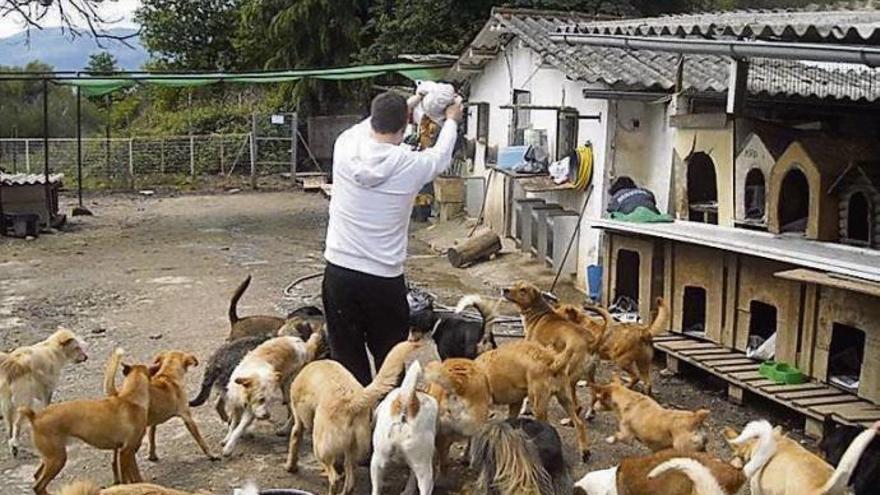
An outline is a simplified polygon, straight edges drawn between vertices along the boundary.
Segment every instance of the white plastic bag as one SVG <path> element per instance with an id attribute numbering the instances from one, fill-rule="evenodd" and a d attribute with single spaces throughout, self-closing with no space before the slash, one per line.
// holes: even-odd
<path id="1" fill-rule="evenodd" d="M 775 355 L 775 349 L 777 332 L 774 332 L 767 340 L 762 343 L 755 349 L 748 348 L 746 354 L 748 358 L 761 361 L 765 361 L 773 359 Z"/>
<path id="2" fill-rule="evenodd" d="M 450 84 L 442 83 L 438 83 L 431 81 L 417 81 L 416 93 L 423 96 L 422 100 L 414 111 L 415 121 L 419 123 L 422 115 L 426 115 L 433 121 L 439 124 L 445 122 L 445 109 L 455 102 L 456 95 L 454 87 Z"/>

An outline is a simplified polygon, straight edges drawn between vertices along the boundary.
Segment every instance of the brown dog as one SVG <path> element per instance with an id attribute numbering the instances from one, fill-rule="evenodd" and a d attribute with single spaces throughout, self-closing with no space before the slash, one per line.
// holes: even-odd
<path id="1" fill-rule="evenodd" d="M 515 304 L 521 312 L 526 340 L 532 340 L 563 354 L 566 364 L 565 371 L 569 378 L 572 397 L 576 399 L 576 384 L 581 379 L 588 379 L 593 376 L 599 361 L 598 354 L 599 346 L 606 330 L 606 325 L 589 321 L 582 326 L 572 322 L 555 311 L 536 286 L 521 281 L 503 290 L 504 297 Z M 587 413 L 587 417 L 592 416 L 592 408 Z"/>
<path id="2" fill-rule="evenodd" d="M 747 479 L 740 470 L 706 453 L 682 452 L 670 449 L 644 456 L 626 458 L 619 465 L 612 468 L 590 472 L 575 484 L 574 495 L 607 495 L 611 494 L 630 495 L 692 495 L 696 493 L 694 483 L 682 472 L 671 472 L 652 478 L 648 476 L 656 467 L 672 459 L 691 459 L 700 463 L 708 470 L 727 495 L 735 495 Z"/>
<path id="3" fill-rule="evenodd" d="M 244 281 L 237 287 L 231 299 L 228 314 L 231 328 L 228 340 L 235 340 L 243 337 L 264 336 L 275 335 L 282 326 L 286 323 L 286 319 L 281 317 L 265 315 L 258 315 L 248 316 L 240 318 L 237 313 L 237 304 L 251 282 L 251 277 L 249 274 Z"/>
<path id="4" fill-rule="evenodd" d="M 514 341 L 502 345 L 495 349 L 480 355 L 475 361 L 477 365 L 487 377 L 493 402 L 498 405 L 508 405 L 510 418 L 518 416 L 525 399 L 529 399 L 535 418 L 540 421 L 547 422 L 547 409 L 551 398 L 555 397 L 570 418 L 575 431 L 582 459 L 586 461 L 590 454 L 585 423 L 577 413 L 576 400 L 565 369 L 568 364 L 565 356 L 557 355 L 551 350 L 533 341 Z"/>
<path id="5" fill-rule="evenodd" d="M 437 361 L 426 364 L 424 378 L 428 385 L 427 392 L 437 400 L 439 411 L 439 426 L 436 439 L 435 460 L 439 473 L 445 466 L 452 443 L 468 439 L 479 432 L 488 420 L 492 398 L 488 378 L 481 368 L 473 360 L 460 358 L 451 358 L 441 362 Z"/>
<path id="6" fill-rule="evenodd" d="M 218 460 L 216 456 L 212 455 L 197 426 L 192 417 L 185 389 L 185 375 L 190 367 L 198 366 L 198 359 L 191 354 L 179 351 L 170 351 L 161 353 L 155 357 L 151 366 L 150 393 L 150 400 L 147 424 L 149 428 L 149 461 L 159 461 L 156 452 L 156 432 L 157 426 L 166 422 L 175 417 L 180 417 L 188 430 L 206 456 L 211 460 Z M 117 394 L 115 383 L 115 375 L 106 376 L 104 387 L 107 395 L 112 396 Z"/>
<path id="7" fill-rule="evenodd" d="M 698 431 L 710 413 L 708 409 L 701 409 L 695 412 L 669 409 L 665 409 L 650 397 L 629 389 L 620 382 L 619 378 L 615 376 L 611 384 L 605 385 L 592 385 L 593 394 L 597 402 L 597 409 L 613 410 L 618 416 L 618 430 L 614 435 L 607 438 L 606 442 L 612 444 L 618 441 L 628 442 L 634 437 L 654 452 L 670 448 L 685 452 L 704 451 L 707 439 L 705 434 Z"/>
<path id="8" fill-rule="evenodd" d="M 140 446 L 146 429 L 149 404 L 150 371 L 147 366 L 122 364 L 125 380 L 118 394 L 102 399 L 69 401 L 52 405 L 38 413 L 28 408 L 22 408 L 21 413 L 28 418 L 32 426 L 34 445 L 41 455 L 41 463 L 35 475 L 34 492 L 38 495 L 47 495 L 47 487 L 63 468 L 67 460 L 66 446 L 72 438 L 77 438 L 99 449 L 114 451 L 113 473 L 115 482 L 136 483 L 142 482 L 135 455 Z M 121 362 L 123 352 L 118 348 L 111 357 L 104 375 L 114 375 Z"/>
<path id="9" fill-rule="evenodd" d="M 211 493 L 206 491 L 198 491 L 193 493 L 167 488 L 152 484 L 141 483 L 137 484 L 120 485 L 102 489 L 93 483 L 80 481 L 67 485 L 60 490 L 59 495 L 211 495 Z"/>
<path id="10" fill-rule="evenodd" d="M 312 443 L 315 457 L 320 463 L 329 479 L 329 493 L 352 494 L 355 481 L 354 471 L 358 463 L 368 456 L 371 444 L 373 407 L 394 388 L 408 358 L 421 348 L 433 342 L 428 337 L 417 341 L 409 340 L 397 344 L 388 354 L 372 383 L 365 388 L 339 362 L 328 360 L 315 361 L 305 366 L 295 378 L 290 388 L 290 401 L 294 422 L 291 433 L 286 467 L 289 472 L 297 472 L 299 445 L 306 429 L 312 430 Z M 343 466 L 343 473 L 339 473 L 339 465 Z"/>
<path id="11" fill-rule="evenodd" d="M 651 396 L 652 388 L 651 368 L 654 354 L 653 337 L 664 332 L 668 318 L 668 308 L 662 298 L 657 298 L 657 315 L 650 324 L 614 322 L 610 314 L 603 307 L 595 306 L 587 308 L 600 314 L 608 327 L 601 340 L 599 355 L 601 359 L 613 362 L 629 376 L 628 386 L 633 389 L 641 380 L 645 385 L 645 393 Z M 571 321 L 597 333 L 601 326 L 597 327 L 596 322 L 582 310 L 573 305 L 561 305 L 556 310 Z M 588 379 L 589 383 L 595 383 L 595 368 Z"/>
<path id="12" fill-rule="evenodd" d="M 765 422 L 753 422 L 746 426 L 741 435 L 728 426 L 724 428 L 723 435 L 739 461 L 747 463 L 744 470 L 751 477 L 750 482 L 751 493 L 770 495 L 843 495 L 848 493 L 847 487 L 850 479 L 858 464 L 860 458 L 880 429 L 880 422 L 865 430 L 856 437 L 841 459 L 836 469 L 808 450 L 798 442 L 786 436 L 779 427 L 772 428 Z M 762 428 L 755 428 L 761 423 L 765 423 Z"/>

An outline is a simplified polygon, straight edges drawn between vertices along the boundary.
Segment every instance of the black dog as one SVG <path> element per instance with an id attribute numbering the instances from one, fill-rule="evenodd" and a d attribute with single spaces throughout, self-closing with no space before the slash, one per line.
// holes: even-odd
<path id="1" fill-rule="evenodd" d="M 492 329 L 498 316 L 496 306 L 483 300 L 479 295 L 469 295 L 462 298 L 456 307 L 455 312 L 441 315 L 434 311 L 432 303 L 428 303 L 425 307 L 411 313 L 410 320 L 410 325 L 414 332 L 431 335 L 436 343 L 441 359 L 454 358 L 474 359 L 482 353 L 497 347 Z M 475 307 L 481 315 L 481 321 L 470 319 L 461 314 L 466 308 L 471 306 Z"/>
<path id="2" fill-rule="evenodd" d="M 850 484 L 856 495 L 875 495 L 880 493 L 880 437 L 876 437 L 862 455 L 850 480 Z M 853 441 L 866 428 L 859 426 L 853 426 L 836 423 L 830 415 L 825 417 L 823 439 L 820 444 L 820 448 L 828 462 L 834 466 L 838 465 L 844 453 Z"/>
<path id="3" fill-rule="evenodd" d="M 270 338 L 269 336 L 257 336 L 255 337 L 244 337 L 224 344 L 216 350 L 207 363 L 200 392 L 197 396 L 189 402 L 190 407 L 198 407 L 205 403 L 210 396 L 212 389 L 216 388 L 220 395 L 216 404 L 216 411 L 224 422 L 229 422 L 225 406 L 225 400 L 226 388 L 232 373 L 244 356 Z"/>
<path id="4" fill-rule="evenodd" d="M 556 430 L 550 424 L 527 418 L 512 418 L 502 421 L 491 422 L 471 440 L 470 453 L 471 467 L 479 471 L 479 477 L 475 488 L 477 492 L 496 495 L 513 495 L 517 493 L 538 493 L 542 495 L 558 495 L 571 493 L 572 485 L 569 470 L 564 458 L 561 440 Z"/>

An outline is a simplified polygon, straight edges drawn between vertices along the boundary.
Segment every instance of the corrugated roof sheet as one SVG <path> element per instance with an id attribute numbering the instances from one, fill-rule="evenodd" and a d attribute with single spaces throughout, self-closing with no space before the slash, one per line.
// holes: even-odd
<path id="1" fill-rule="evenodd" d="M 12 174 L 0 173 L 0 183 L 3 186 L 30 185 L 45 184 L 45 176 L 42 174 Z M 51 183 L 57 183 L 62 181 L 64 177 L 64 174 L 50 174 L 49 179 Z"/>
<path id="2" fill-rule="evenodd" d="M 617 32 L 606 31 L 600 34 L 634 34 L 622 31 L 624 25 L 648 35 L 648 29 L 660 29 L 651 23 L 658 19 L 678 19 L 675 25 L 693 27 L 687 32 L 699 32 L 710 17 L 716 20 L 715 28 L 723 31 L 728 28 L 722 22 L 744 19 L 747 14 L 753 22 L 740 21 L 742 26 L 768 26 L 785 31 L 784 20 L 791 21 L 792 12 L 782 16 L 778 13 L 734 13 L 715 16 L 673 16 L 662 18 L 609 21 L 587 19 L 584 15 L 517 9 L 495 9 L 491 19 L 473 42 L 472 49 L 462 55 L 455 68 L 462 74 L 479 69 L 496 54 L 499 47 L 515 37 L 540 54 L 546 63 L 553 65 L 570 78 L 591 83 L 602 83 L 619 90 L 654 90 L 667 91 L 674 88 L 680 56 L 674 53 L 569 44 L 552 40 L 551 35 L 575 26 L 602 26 L 610 31 L 614 25 Z M 831 64 L 763 59 L 753 59 L 748 84 L 751 93 L 770 96 L 803 97 L 875 101 L 880 100 L 880 70 L 845 64 Z M 685 90 L 703 92 L 723 92 L 727 90 L 730 58 L 707 55 L 686 55 L 683 59 L 683 81 Z M 877 14 L 878 22 L 874 29 L 880 29 L 880 12 L 868 11 L 863 18 L 872 20 Z M 836 22 L 850 18 L 842 15 L 829 17 Z"/>

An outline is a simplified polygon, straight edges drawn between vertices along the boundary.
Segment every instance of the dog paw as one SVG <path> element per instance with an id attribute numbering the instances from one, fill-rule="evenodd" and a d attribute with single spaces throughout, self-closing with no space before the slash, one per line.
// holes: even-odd
<path id="1" fill-rule="evenodd" d="M 587 463 L 590 460 L 591 456 L 591 452 L 590 450 L 586 450 L 581 453 L 581 459 L 583 463 Z"/>
<path id="2" fill-rule="evenodd" d="M 612 436 L 610 436 L 605 439 L 606 443 L 610 444 L 614 444 L 616 441 L 616 437 Z"/>
<path id="3" fill-rule="evenodd" d="M 234 450 L 234 446 L 232 445 L 228 445 L 223 448 L 222 452 L 222 456 L 224 457 L 228 457 L 232 454 Z"/>
<path id="4" fill-rule="evenodd" d="M 584 417 L 586 421 L 593 421 L 596 417 L 596 413 L 595 408 L 590 408 L 587 412 Z"/>
<path id="5" fill-rule="evenodd" d="M 298 466 L 297 462 L 292 464 L 287 464 L 286 469 L 288 472 L 294 474 L 298 472 Z"/>
<path id="6" fill-rule="evenodd" d="M 281 437 L 283 438 L 289 436 L 290 432 L 290 430 L 282 428 L 278 429 L 274 432 L 277 437 Z"/>
<path id="7" fill-rule="evenodd" d="M 212 455 L 208 455 L 208 460 L 211 462 L 216 462 L 221 460 L 221 457 L 214 455 L 210 454 Z"/>
<path id="8" fill-rule="evenodd" d="M 572 422 L 571 418 L 564 418 L 560 420 L 559 424 L 562 426 L 569 426 L 573 423 Z"/>

